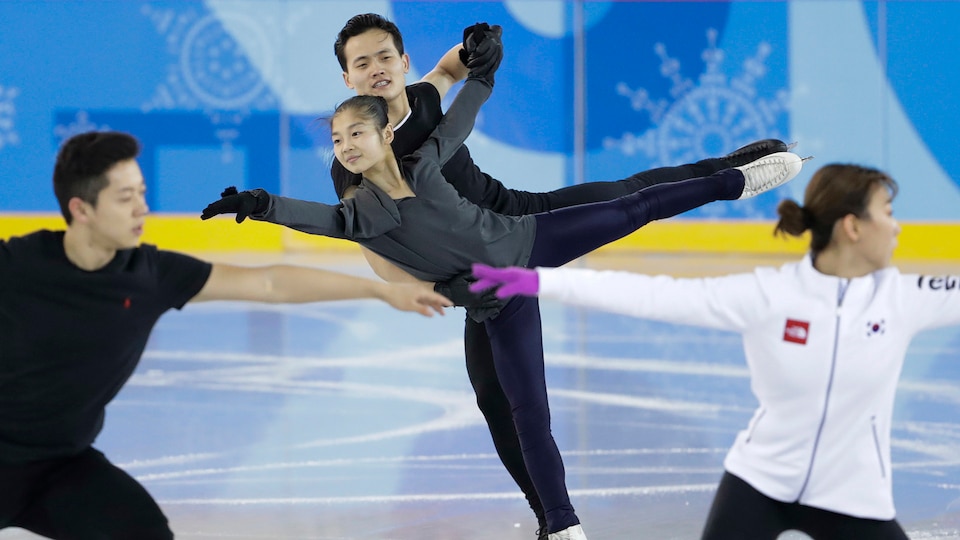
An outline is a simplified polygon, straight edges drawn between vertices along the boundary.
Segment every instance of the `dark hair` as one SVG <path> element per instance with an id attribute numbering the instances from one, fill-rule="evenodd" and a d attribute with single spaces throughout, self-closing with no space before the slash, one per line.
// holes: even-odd
<path id="1" fill-rule="evenodd" d="M 373 29 L 378 29 L 387 32 L 392 38 L 399 55 L 404 55 L 403 39 L 400 31 L 396 25 L 381 15 L 369 13 L 352 16 L 338 34 L 337 38 L 334 44 L 334 51 L 343 71 L 347 71 L 347 61 L 344 51 L 346 43 L 349 39 Z"/>
<path id="2" fill-rule="evenodd" d="M 849 164 L 828 164 L 816 171 L 805 190 L 804 203 L 802 207 L 795 201 L 789 199 L 781 202 L 777 209 L 780 217 L 773 234 L 799 236 L 807 230 L 811 230 L 810 249 L 814 256 L 825 249 L 830 242 L 835 222 L 850 214 L 865 218 L 870 197 L 877 186 L 885 187 L 894 198 L 898 191 L 898 185 L 889 175 L 877 169 Z"/>
<path id="3" fill-rule="evenodd" d="M 332 121 L 341 113 L 348 110 L 353 111 L 365 118 L 371 120 L 378 129 L 382 130 L 388 123 L 387 111 L 388 107 L 386 100 L 381 96 L 357 95 L 346 100 L 337 106 L 334 112 L 329 118 L 332 130 Z M 362 175 L 346 174 L 342 175 L 334 175 L 334 188 L 338 198 L 342 199 L 348 187 L 359 185 Z"/>
<path id="4" fill-rule="evenodd" d="M 70 199 L 77 197 L 90 204 L 96 206 L 99 194 L 110 183 L 105 174 L 119 162 L 134 159 L 139 155 L 140 146 L 136 138 L 126 133 L 111 131 L 93 131 L 72 136 L 62 144 L 57 156 L 53 176 L 54 192 L 59 204 L 61 212 L 68 225 L 73 221 L 68 207 Z"/>
<path id="5" fill-rule="evenodd" d="M 358 95 L 350 98 L 339 104 L 330 118 L 331 126 L 334 118 L 343 112 L 349 110 L 353 111 L 363 117 L 373 121 L 377 129 L 382 129 L 386 127 L 388 123 L 388 106 L 386 100 L 380 96 Z"/>

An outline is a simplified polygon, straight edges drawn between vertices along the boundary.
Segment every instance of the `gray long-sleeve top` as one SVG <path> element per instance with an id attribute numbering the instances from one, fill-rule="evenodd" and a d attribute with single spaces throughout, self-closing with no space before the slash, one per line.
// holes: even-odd
<path id="1" fill-rule="evenodd" d="M 442 175 L 441 168 L 462 144 L 473 128 L 476 116 L 492 89 L 482 80 L 468 79 L 440 123 L 420 149 L 400 162 L 401 171 L 416 196 L 394 200 L 366 178 L 361 181 L 353 199 L 346 199 L 335 205 L 306 201 L 271 195 L 268 210 L 250 217 L 290 227 L 303 232 L 356 241 L 421 280 L 443 281 L 470 269 L 473 263 L 479 262 L 494 266 L 525 266 L 532 250 L 537 223 L 533 216 L 504 216 L 479 207 L 461 197 Z"/>

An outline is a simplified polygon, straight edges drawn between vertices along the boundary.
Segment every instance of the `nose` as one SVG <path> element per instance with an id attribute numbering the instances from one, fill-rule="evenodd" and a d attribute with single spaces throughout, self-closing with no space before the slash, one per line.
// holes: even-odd
<path id="1" fill-rule="evenodd" d="M 136 210 L 138 216 L 145 215 L 149 213 L 149 207 L 144 196 L 139 197 L 139 204 Z"/>

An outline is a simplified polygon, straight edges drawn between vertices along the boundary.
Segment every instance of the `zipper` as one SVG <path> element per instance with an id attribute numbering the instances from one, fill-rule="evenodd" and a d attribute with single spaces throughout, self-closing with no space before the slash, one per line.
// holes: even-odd
<path id="1" fill-rule="evenodd" d="M 873 437 L 874 442 L 881 474 L 881 478 L 886 478 L 885 466 L 884 466 L 880 444 L 878 435 L 877 431 L 876 420 L 876 415 L 871 416 L 871 426 Z"/>
<path id="2" fill-rule="evenodd" d="M 799 501 L 802 497 L 806 489 L 809 482 L 826 418 L 829 405 L 833 381 L 835 373 L 840 330 L 840 309 L 850 280 L 844 279 L 840 279 L 838 286 L 838 290 L 837 307 L 835 321 L 835 332 L 833 352 L 822 412 L 815 438 L 806 475 L 803 483 L 798 493 L 796 500 Z"/>

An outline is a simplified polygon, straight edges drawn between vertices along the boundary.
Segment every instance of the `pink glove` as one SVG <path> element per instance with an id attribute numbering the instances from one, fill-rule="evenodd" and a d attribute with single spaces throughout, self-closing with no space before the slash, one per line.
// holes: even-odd
<path id="1" fill-rule="evenodd" d="M 539 276 L 535 270 L 519 267 L 496 268 L 481 264 L 473 264 L 472 268 L 473 274 L 477 281 L 469 286 L 470 291 L 476 293 L 496 287 L 496 297 L 503 299 L 515 295 L 536 296 L 539 290 Z"/>

